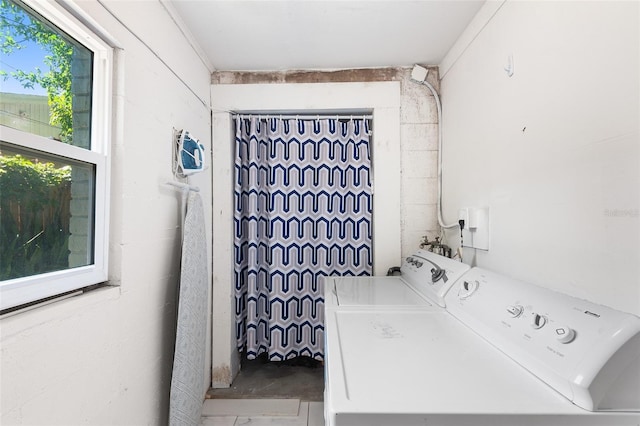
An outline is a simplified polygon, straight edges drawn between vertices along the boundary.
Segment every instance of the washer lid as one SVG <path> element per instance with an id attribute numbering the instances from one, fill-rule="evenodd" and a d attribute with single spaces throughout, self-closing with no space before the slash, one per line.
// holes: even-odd
<path id="1" fill-rule="evenodd" d="M 382 308 L 387 307 L 396 308 L 400 306 L 410 308 L 427 308 L 435 306 L 426 297 L 422 295 L 400 277 L 331 277 L 325 280 L 325 303 L 327 307 L 369 307 Z"/>

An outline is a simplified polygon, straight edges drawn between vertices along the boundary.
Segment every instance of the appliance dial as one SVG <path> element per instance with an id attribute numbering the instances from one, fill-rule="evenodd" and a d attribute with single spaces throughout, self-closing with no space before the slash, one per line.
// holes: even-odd
<path id="1" fill-rule="evenodd" d="M 517 318 L 518 317 L 522 314 L 523 310 L 523 307 L 520 305 L 511 305 L 507 307 L 507 311 L 513 318 Z"/>
<path id="2" fill-rule="evenodd" d="M 572 342 L 575 338 L 576 334 L 574 330 L 569 327 L 565 326 L 562 326 L 555 329 L 556 339 L 561 343 L 566 344 Z"/>
<path id="3" fill-rule="evenodd" d="M 546 317 L 536 313 L 533 314 L 531 325 L 533 329 L 539 329 L 541 328 L 545 325 L 547 321 Z"/>
<path id="4" fill-rule="evenodd" d="M 478 288 L 480 283 L 476 280 L 472 281 L 464 281 L 461 286 L 459 293 L 460 300 L 461 299 L 465 299 L 472 295 Z"/>

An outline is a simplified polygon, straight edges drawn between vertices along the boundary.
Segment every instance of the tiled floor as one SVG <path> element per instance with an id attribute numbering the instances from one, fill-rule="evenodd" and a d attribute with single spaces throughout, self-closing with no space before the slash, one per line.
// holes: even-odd
<path id="1" fill-rule="evenodd" d="M 208 392 L 202 411 L 201 426 L 236 426 L 249 424 L 253 426 L 271 425 L 294 426 L 324 426 L 323 406 L 324 375 L 321 363 L 303 357 L 283 362 L 268 362 L 263 355 L 254 361 L 243 360 L 241 370 L 231 387 L 223 389 L 212 389 Z"/>
<path id="2" fill-rule="evenodd" d="M 311 402 L 301 401 L 297 399 L 207 399 L 204 404 L 200 426 L 237 426 L 249 424 L 253 426 L 273 425 L 292 426 L 324 426 L 323 409 L 323 402 Z"/>

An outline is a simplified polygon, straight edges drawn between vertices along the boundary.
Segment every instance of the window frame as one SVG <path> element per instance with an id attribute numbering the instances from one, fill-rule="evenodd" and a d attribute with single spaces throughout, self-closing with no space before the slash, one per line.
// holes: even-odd
<path id="1" fill-rule="evenodd" d="M 0 312 L 30 303 L 108 281 L 109 215 L 111 122 L 112 108 L 113 48 L 101 40 L 99 36 L 57 5 L 45 0 L 30 0 L 23 3 L 77 42 L 93 52 L 93 64 L 90 150 L 59 142 L 53 142 L 45 137 L 4 126 L 0 126 L 1 139 L 9 144 L 45 154 L 86 163 L 95 167 L 93 220 L 93 263 L 87 266 L 73 267 L 57 271 L 0 281 Z"/>

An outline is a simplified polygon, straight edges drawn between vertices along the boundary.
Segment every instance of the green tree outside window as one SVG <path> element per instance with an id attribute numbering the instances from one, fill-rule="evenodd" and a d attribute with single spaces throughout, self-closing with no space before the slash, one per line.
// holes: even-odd
<path id="1" fill-rule="evenodd" d="M 20 149 L 8 144 L 0 143 L 0 281 L 69 268 L 69 251 L 71 186 L 74 166 L 66 161 Z M 0 83 L 17 82 L 23 88 L 19 92 L 46 93 L 48 108 L 48 124 L 52 126 L 46 135 L 33 130 L 28 132 L 55 139 L 60 142 L 88 148 L 88 137 L 74 137 L 74 116 L 80 122 L 89 122 L 90 108 L 82 97 L 90 92 L 91 70 L 91 52 L 19 2 L 0 0 Z M 2 93 L 4 104 L 12 102 L 7 93 Z M 35 61 L 44 66 L 29 67 L 25 65 Z M 88 66 L 79 73 L 83 60 Z M 74 100 L 80 105 L 74 108 Z"/>
<path id="2" fill-rule="evenodd" d="M 14 69 L 9 71 L 3 67 L 0 71 L 0 77 L 5 81 L 12 78 L 18 81 L 25 88 L 33 88 L 38 85 L 46 90 L 50 111 L 50 125 L 60 128 L 60 141 L 70 144 L 73 136 L 72 85 L 72 77 L 71 68 L 74 51 L 74 45 L 40 20 L 34 19 L 22 7 L 10 0 L 0 0 L 0 52 L 4 57 L 23 51 L 35 42 L 47 53 L 42 60 L 49 70 L 43 70 L 38 67 L 30 70 Z"/>

